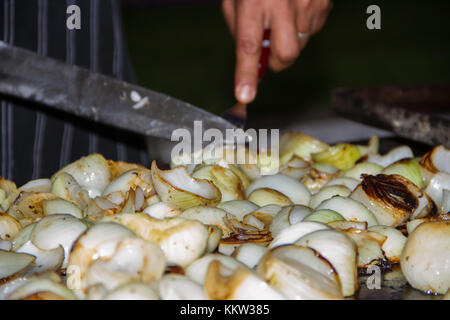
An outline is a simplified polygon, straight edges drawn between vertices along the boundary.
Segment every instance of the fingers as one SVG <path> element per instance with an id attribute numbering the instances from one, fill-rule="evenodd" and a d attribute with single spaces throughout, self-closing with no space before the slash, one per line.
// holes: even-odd
<path id="1" fill-rule="evenodd" d="M 296 17 L 296 21 L 297 31 L 301 33 L 311 35 L 313 30 L 314 16 L 314 7 L 316 2 L 322 0 L 297 0 L 295 3 Z M 306 37 L 301 39 L 299 37 L 299 42 L 300 50 L 303 50 L 307 44 L 310 38 Z"/>
<path id="2" fill-rule="evenodd" d="M 235 0 L 222 0 L 222 11 L 225 18 L 225 20 L 232 36 L 234 37 L 235 35 L 235 7 Z"/>
<path id="3" fill-rule="evenodd" d="M 287 68 L 292 65 L 299 56 L 300 50 L 297 34 L 297 29 L 295 23 L 295 14 L 293 2 L 288 0 L 278 0 L 276 10 L 273 11 L 271 17 L 271 55 L 269 59 L 269 66 L 273 71 L 277 72 Z"/>
<path id="4" fill-rule="evenodd" d="M 332 8 L 332 2 L 329 0 L 320 0 L 322 1 L 318 1 L 317 6 L 318 4 L 317 12 L 313 21 L 312 29 L 312 33 L 314 34 L 320 31 L 324 26 L 330 12 Z"/>
<path id="5" fill-rule="evenodd" d="M 258 72 L 258 68 L 261 51 L 261 45 L 263 36 L 264 24 L 264 16 L 262 7 L 258 6 L 259 0 L 237 0 L 236 29 L 236 59 L 235 82 L 235 94 L 236 98 L 240 103 L 247 104 L 254 100 L 257 90 Z"/>

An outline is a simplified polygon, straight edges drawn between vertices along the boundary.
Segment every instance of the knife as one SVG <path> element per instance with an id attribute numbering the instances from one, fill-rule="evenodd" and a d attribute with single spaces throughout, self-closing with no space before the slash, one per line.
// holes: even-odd
<path id="1" fill-rule="evenodd" d="M 203 131 L 213 127 L 224 133 L 226 129 L 236 129 L 234 125 L 222 118 L 192 105 L 167 95 L 144 88 L 76 66 L 67 64 L 52 58 L 41 56 L 31 51 L 9 45 L 0 41 L 0 93 L 40 104 L 97 122 L 128 131 L 147 136 L 150 156 L 154 159 L 167 163 L 170 159 L 170 148 L 175 144 L 170 141 L 173 131 L 177 129 L 187 129 L 193 137 L 194 131 L 194 121 L 202 121 Z"/>

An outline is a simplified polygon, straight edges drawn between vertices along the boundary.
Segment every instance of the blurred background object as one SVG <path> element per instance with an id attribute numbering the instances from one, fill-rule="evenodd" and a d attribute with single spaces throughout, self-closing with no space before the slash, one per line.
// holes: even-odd
<path id="1" fill-rule="evenodd" d="M 331 89 L 338 87 L 356 88 L 380 86 L 450 84 L 450 18 L 450 0 L 420 1 L 404 0 L 390 1 L 334 1 L 334 7 L 323 30 L 312 38 L 294 66 L 278 74 L 268 72 L 260 87 L 260 91 L 254 103 L 249 106 L 248 126 L 300 130 L 330 142 L 346 140 L 353 136 L 362 139 L 375 132 L 385 136 L 390 134 L 331 115 L 329 107 Z M 234 43 L 226 27 L 218 0 L 124 0 L 124 20 L 128 44 L 138 82 L 142 86 L 166 93 L 218 114 L 233 104 Z M 374 3 L 381 7 L 382 30 L 368 30 L 366 26 L 366 8 Z"/>

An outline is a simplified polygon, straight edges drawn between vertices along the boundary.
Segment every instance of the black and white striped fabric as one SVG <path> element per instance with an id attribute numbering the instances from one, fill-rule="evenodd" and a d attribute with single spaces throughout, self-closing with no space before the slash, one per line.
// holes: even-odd
<path id="1" fill-rule="evenodd" d="M 31 50 L 43 55 L 49 56 L 127 81 L 133 81 L 132 69 L 128 58 L 121 21 L 120 0 L 0 0 L 0 39 L 11 44 Z M 0 96 L 1 118 L 0 124 L 1 128 L 0 152 L 1 156 L 1 176 L 14 181 L 19 185 L 29 180 L 49 176 L 63 166 L 81 157 L 98 151 L 109 159 L 126 161 L 148 165 L 144 139 L 124 132 L 31 104 L 26 102 L 9 99 Z M 67 14 L 67 7 L 73 4 L 78 5 L 81 10 L 81 30 L 68 30 L 66 26 Z"/>

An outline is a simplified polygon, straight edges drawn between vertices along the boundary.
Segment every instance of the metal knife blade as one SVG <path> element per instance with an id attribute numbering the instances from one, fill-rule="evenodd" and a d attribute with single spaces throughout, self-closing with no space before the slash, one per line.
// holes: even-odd
<path id="1" fill-rule="evenodd" d="M 223 132 L 227 129 L 237 128 L 222 118 L 192 105 L 167 95 L 150 90 L 78 67 L 64 63 L 55 59 L 38 55 L 33 52 L 6 44 L 0 41 L 0 93 L 35 102 L 44 105 L 101 123 L 136 133 L 161 139 L 170 139 L 173 131 L 182 127 L 193 133 L 194 120 L 202 121 L 202 129 L 215 128 Z"/>

